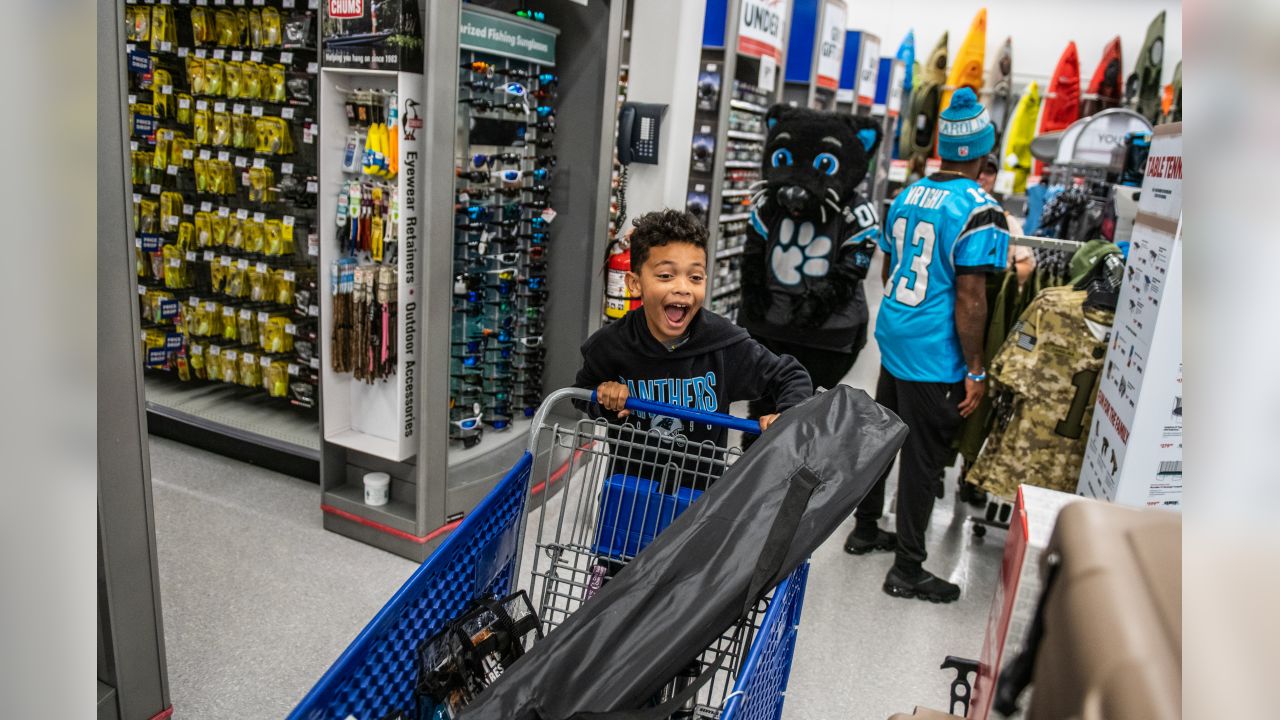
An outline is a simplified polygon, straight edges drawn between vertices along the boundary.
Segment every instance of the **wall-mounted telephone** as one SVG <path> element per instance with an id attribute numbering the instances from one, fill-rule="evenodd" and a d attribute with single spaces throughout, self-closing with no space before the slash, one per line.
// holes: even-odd
<path id="1" fill-rule="evenodd" d="M 661 120 L 667 109 L 668 105 L 643 103 L 625 102 L 620 110 L 618 140 L 617 150 L 619 162 L 625 166 L 633 163 L 658 164 L 659 143 Z"/>

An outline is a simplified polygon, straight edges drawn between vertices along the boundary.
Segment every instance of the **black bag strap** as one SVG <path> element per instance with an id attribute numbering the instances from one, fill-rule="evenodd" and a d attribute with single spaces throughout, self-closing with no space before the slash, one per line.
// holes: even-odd
<path id="1" fill-rule="evenodd" d="M 784 562 L 811 496 L 821 482 L 820 478 L 804 464 L 789 476 L 787 491 L 771 525 L 754 570 L 740 617 L 746 618 Z M 698 692 L 724 665 L 728 651 L 718 653 L 715 661 L 681 692 L 659 706 L 598 713 L 591 712 L 574 714 L 569 720 L 662 720 L 667 718 Z M 746 633 L 745 642 L 738 643 L 750 623 L 739 623 L 730 647 L 749 648 L 752 640 L 750 629 Z"/>

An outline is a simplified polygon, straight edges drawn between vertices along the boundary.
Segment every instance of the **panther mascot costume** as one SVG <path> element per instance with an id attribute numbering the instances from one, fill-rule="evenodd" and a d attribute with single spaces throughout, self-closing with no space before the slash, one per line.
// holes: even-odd
<path id="1" fill-rule="evenodd" d="M 867 338 L 868 311 L 862 285 L 881 234 L 875 207 L 856 191 L 881 140 L 881 127 L 870 119 L 776 104 L 768 113 L 762 181 L 756 185 L 742 263 L 742 302 L 738 322 L 774 353 L 794 355 L 809 371 L 815 387 L 834 387 L 852 367 Z M 753 417 L 773 412 L 766 398 L 751 405 Z"/>

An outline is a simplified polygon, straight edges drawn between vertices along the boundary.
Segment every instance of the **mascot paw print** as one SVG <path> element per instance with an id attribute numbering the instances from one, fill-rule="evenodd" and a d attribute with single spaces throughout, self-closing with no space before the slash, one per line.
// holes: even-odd
<path id="1" fill-rule="evenodd" d="M 797 285 L 806 277 L 820 278 L 827 275 L 829 268 L 829 255 L 833 244 L 828 236 L 814 236 L 815 230 L 813 223 L 805 221 L 797 225 L 791 218 L 784 218 L 781 223 L 779 235 L 770 255 L 770 263 L 774 275 L 779 282 L 785 285 Z"/>

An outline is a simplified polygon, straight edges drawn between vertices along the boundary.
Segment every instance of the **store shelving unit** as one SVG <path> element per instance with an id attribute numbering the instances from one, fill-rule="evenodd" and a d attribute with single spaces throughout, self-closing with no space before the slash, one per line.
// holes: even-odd
<path id="1" fill-rule="evenodd" d="M 456 172 L 475 170 L 473 156 L 513 153 L 521 159 L 484 169 L 496 174 L 506 167 L 531 173 L 505 188 L 527 188 L 504 202 L 545 203 L 556 214 L 550 223 L 537 231 L 525 220 L 504 230 L 547 232 L 542 258 L 541 349 L 545 354 L 542 373 L 520 372 L 522 398 L 571 384 L 580 359 L 578 347 L 599 324 L 604 242 L 608 232 L 610 188 L 625 4 L 621 0 L 581 5 L 570 0 L 552 0 L 539 6 L 545 23 L 516 17 L 517 2 L 464 3 L 446 0 L 421 4 L 424 64 L 417 91 L 420 157 L 417 163 L 418 236 L 424 239 L 418 252 L 417 398 L 412 441 L 406 457 L 389 456 L 328 439 L 328 384 L 324 385 L 326 436 L 321 464 L 325 528 L 419 561 L 429 554 L 517 460 L 527 444 L 529 426 L 521 405 L 503 428 L 495 425 L 491 394 L 482 413 L 483 434 L 469 444 L 450 429 L 460 419 L 458 385 L 450 380 L 469 340 L 455 335 L 457 277 L 463 265 L 511 252 L 529 255 L 532 237 L 510 247 L 471 247 L 465 257 L 454 252 L 468 242 L 457 226 L 467 206 L 482 204 L 460 195 L 462 188 L 504 185 L 460 180 Z M 495 73 L 497 96 L 464 84 L 484 78 L 459 68 L 472 62 L 558 75 L 553 95 L 532 103 L 554 106 L 555 131 L 532 129 L 523 148 L 473 134 L 472 119 L 525 120 L 524 114 L 499 109 L 504 82 L 513 79 L 536 91 L 539 82 Z M 391 474 L 390 503 L 380 507 L 364 505 L 362 475 L 375 470 Z M 475 299 L 495 311 L 484 316 L 499 322 L 502 297 L 495 282 Z M 515 293 L 529 293 L 530 268 L 522 258 L 509 286 Z M 462 100 L 482 93 L 494 99 L 495 107 L 472 113 Z M 500 375 L 502 345 L 496 338 L 483 366 Z M 563 452 L 538 458 L 538 465 L 563 462 Z M 536 157 L 556 155 L 556 165 L 538 168 Z M 483 38 L 520 37 L 503 47 Z M 506 212 L 499 208 L 488 217 L 502 223 Z M 536 144 L 537 137 L 554 138 L 547 148 Z M 325 139 L 321 144 L 332 150 L 341 141 Z M 535 169 L 548 169 L 547 175 L 531 179 Z M 530 305 L 528 298 L 518 301 L 521 313 Z"/>
<path id="2" fill-rule="evenodd" d="M 765 136 L 764 118 L 770 105 L 780 100 L 783 86 L 777 70 L 786 63 L 786 42 L 791 21 L 791 2 L 761 3 L 756 0 L 708 0 L 706 8 L 697 110 L 694 121 L 693 155 L 691 159 L 687 208 L 706 220 L 714 263 L 708 279 L 709 308 L 734 321 L 740 302 L 740 249 L 745 242 L 752 184 L 761 178 Z M 773 28 L 772 37 L 761 28 Z"/>
<path id="3" fill-rule="evenodd" d="M 844 55 L 846 6 L 843 0 L 795 0 L 790 27 L 783 100 L 794 105 L 822 110 L 835 109 Z"/>
<path id="4" fill-rule="evenodd" d="M 125 3 L 128 125 L 139 294 L 148 419 L 152 431 L 307 477 L 314 477 L 319 456 L 315 338 L 317 324 L 315 94 L 317 35 L 307 9 L 289 0 L 264 0 L 252 4 L 141 2 Z"/>

